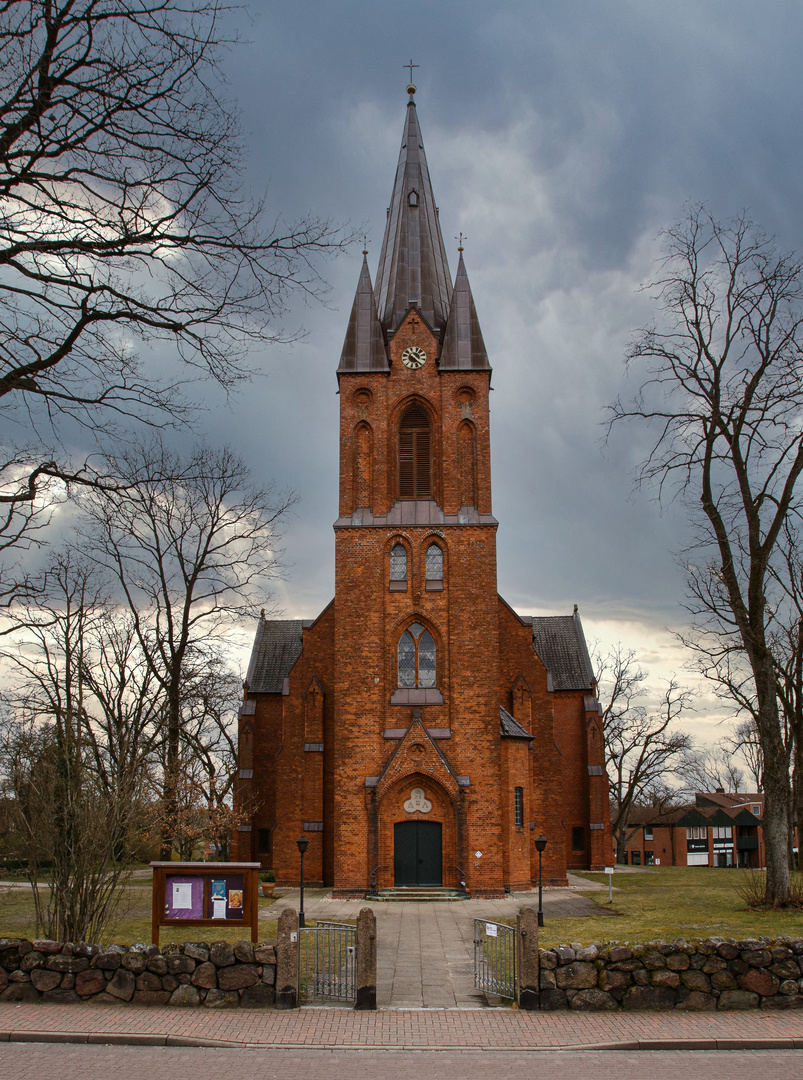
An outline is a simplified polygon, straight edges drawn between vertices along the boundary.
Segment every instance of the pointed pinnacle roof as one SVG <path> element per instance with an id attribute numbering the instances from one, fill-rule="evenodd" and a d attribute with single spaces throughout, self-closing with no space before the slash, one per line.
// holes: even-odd
<path id="1" fill-rule="evenodd" d="M 458 267 L 439 365 L 441 370 L 491 369 L 489 363 L 463 258 L 461 247 Z"/>
<path id="2" fill-rule="evenodd" d="M 338 371 L 389 371 L 389 366 L 381 326 L 379 322 L 370 274 L 365 253 L 350 318 L 340 360 Z"/>
<path id="3" fill-rule="evenodd" d="M 377 274 L 376 299 L 379 318 L 385 332 L 393 334 L 413 303 L 435 331 L 442 331 L 447 319 L 451 293 L 451 280 L 414 101 L 409 101 L 398 165 Z"/>

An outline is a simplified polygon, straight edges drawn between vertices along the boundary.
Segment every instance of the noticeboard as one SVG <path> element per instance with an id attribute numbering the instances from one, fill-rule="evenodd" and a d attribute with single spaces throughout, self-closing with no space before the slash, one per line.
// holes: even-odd
<path id="1" fill-rule="evenodd" d="M 257 880 L 260 863 L 153 862 L 152 941 L 158 945 L 159 927 L 180 925 L 211 926 L 251 925 L 251 940 L 257 942 L 258 887 Z"/>

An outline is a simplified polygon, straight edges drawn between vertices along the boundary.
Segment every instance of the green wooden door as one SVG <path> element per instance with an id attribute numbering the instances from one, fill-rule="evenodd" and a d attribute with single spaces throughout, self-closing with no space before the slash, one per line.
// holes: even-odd
<path id="1" fill-rule="evenodd" d="M 442 882 L 442 825 L 436 822 L 411 821 L 398 823 L 394 827 L 394 873 L 396 886 L 440 886 Z"/>

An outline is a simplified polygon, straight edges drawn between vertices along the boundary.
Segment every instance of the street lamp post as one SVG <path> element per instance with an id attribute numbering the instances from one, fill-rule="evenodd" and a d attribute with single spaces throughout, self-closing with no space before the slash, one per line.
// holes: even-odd
<path id="1" fill-rule="evenodd" d="M 302 835 L 296 842 L 300 855 L 301 860 L 300 871 L 300 897 L 299 920 L 299 928 L 305 928 L 304 903 L 304 855 L 307 849 L 309 842 L 308 838 Z"/>
<path id="2" fill-rule="evenodd" d="M 538 878 L 539 898 L 537 918 L 537 923 L 538 927 L 543 927 L 544 921 L 542 902 L 542 855 L 547 843 L 547 838 L 541 834 L 533 841 L 538 852 L 539 862 L 539 873 Z"/>

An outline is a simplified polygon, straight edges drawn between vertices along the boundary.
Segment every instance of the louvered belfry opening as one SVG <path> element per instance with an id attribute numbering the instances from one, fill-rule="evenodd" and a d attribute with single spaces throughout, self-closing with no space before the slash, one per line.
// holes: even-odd
<path id="1" fill-rule="evenodd" d="M 401 420 L 399 432 L 399 498 L 404 499 L 423 499 L 432 497 L 431 464 L 431 436 L 429 418 L 425 409 L 420 404 L 413 404 L 404 413 Z"/>

